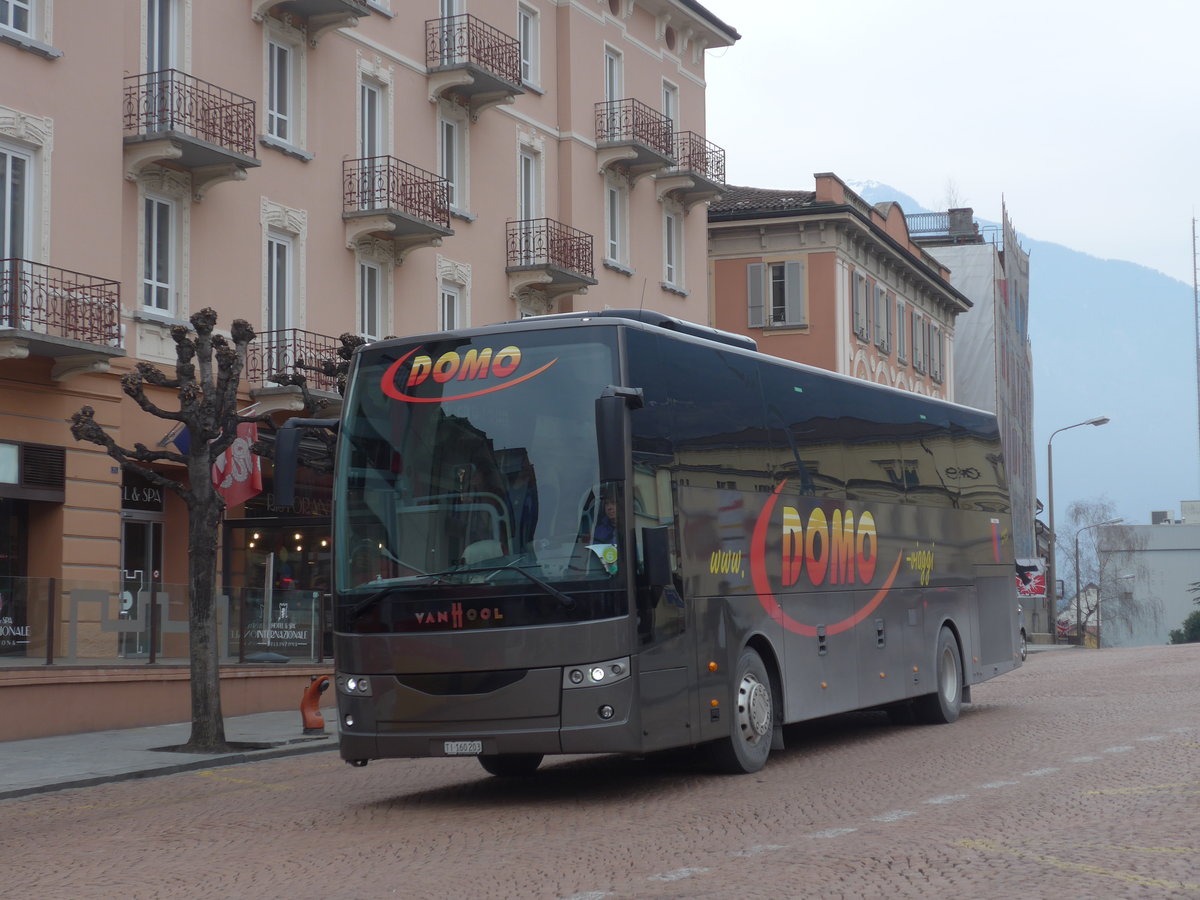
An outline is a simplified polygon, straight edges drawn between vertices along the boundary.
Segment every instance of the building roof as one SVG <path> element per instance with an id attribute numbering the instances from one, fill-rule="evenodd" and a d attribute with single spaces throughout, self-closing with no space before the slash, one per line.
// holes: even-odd
<path id="1" fill-rule="evenodd" d="M 712 202 L 709 208 L 709 219 L 736 218 L 747 215 L 770 213 L 786 213 L 811 208 L 815 201 L 815 191 L 769 189 L 728 185 L 720 198 Z"/>

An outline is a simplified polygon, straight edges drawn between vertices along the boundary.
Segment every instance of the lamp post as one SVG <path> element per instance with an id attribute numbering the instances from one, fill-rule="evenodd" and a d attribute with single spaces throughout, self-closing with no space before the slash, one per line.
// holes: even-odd
<path id="1" fill-rule="evenodd" d="M 1079 548 L 1079 536 L 1084 532 L 1095 528 L 1120 524 L 1124 521 L 1122 517 L 1085 526 L 1077 530 L 1075 534 L 1074 559 L 1076 590 L 1075 596 L 1077 636 L 1080 646 L 1083 646 L 1083 638 L 1080 595 L 1081 591 Z M 1099 634 L 1099 598 L 1097 604 L 1097 634 Z"/>
<path id="2" fill-rule="evenodd" d="M 1047 446 L 1048 507 L 1049 511 L 1049 546 L 1047 600 L 1047 630 L 1054 639 L 1053 621 L 1057 603 L 1056 566 L 1056 538 L 1054 518 L 1052 443 L 1055 436 L 1060 432 L 1085 425 L 1100 426 L 1106 424 L 1110 421 L 1109 417 L 1100 416 L 1057 429 L 1050 436 Z"/>

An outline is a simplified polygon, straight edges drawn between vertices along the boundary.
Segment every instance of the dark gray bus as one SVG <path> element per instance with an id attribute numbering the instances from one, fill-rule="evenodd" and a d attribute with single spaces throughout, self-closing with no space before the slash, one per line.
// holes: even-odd
<path id="1" fill-rule="evenodd" d="M 783 741 L 783 724 L 855 709 L 878 708 L 926 722 L 952 722 L 975 684 L 1018 666 L 1009 507 L 997 424 L 991 415 L 758 354 L 749 340 L 641 310 L 542 317 L 501 325 L 373 343 L 358 351 L 349 378 L 337 441 L 334 518 L 336 684 L 341 757 L 356 766 L 387 757 L 476 756 L 493 775 L 530 774 L 547 754 L 633 753 L 705 744 L 724 771 L 755 772 Z"/>

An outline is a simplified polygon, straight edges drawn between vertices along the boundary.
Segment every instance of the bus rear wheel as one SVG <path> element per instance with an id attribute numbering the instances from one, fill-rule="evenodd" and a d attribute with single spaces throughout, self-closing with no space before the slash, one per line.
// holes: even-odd
<path id="1" fill-rule="evenodd" d="M 759 771 L 765 764 L 770 752 L 775 724 L 774 700 L 770 676 L 759 654 L 749 646 L 741 653 L 735 672 L 734 684 L 735 694 L 730 726 L 730 736 L 712 745 L 712 759 L 718 770 L 732 774 L 747 774 Z"/>
<path id="2" fill-rule="evenodd" d="M 478 759 L 483 768 L 490 774 L 500 777 L 516 777 L 533 775 L 543 760 L 543 754 L 496 754 L 494 755 L 480 755 Z"/>
<path id="3" fill-rule="evenodd" d="M 925 724 L 948 724 L 956 721 L 959 716 L 963 697 L 961 656 L 953 634 L 949 628 L 941 627 L 936 654 L 936 682 L 937 690 L 933 693 L 918 697 L 913 700 L 913 711 L 918 721 Z"/>

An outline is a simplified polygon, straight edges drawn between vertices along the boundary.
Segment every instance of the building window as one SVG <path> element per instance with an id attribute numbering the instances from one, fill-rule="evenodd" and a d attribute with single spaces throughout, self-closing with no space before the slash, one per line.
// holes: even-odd
<path id="1" fill-rule="evenodd" d="M 466 137 L 467 129 L 465 121 L 443 116 L 440 121 L 440 174 L 447 180 L 449 206 L 457 210 L 466 210 L 469 206 L 466 187 Z"/>
<path id="2" fill-rule="evenodd" d="M 267 261 L 266 313 L 264 319 L 264 330 L 269 331 L 285 330 L 293 327 L 293 242 L 291 237 L 286 235 L 270 233 L 267 240 Z"/>
<path id="3" fill-rule="evenodd" d="M 605 261 L 624 268 L 627 262 L 628 202 L 627 187 L 610 178 L 605 187 Z"/>
<path id="4" fill-rule="evenodd" d="M 143 305 L 145 309 L 161 313 L 173 313 L 176 288 L 176 253 L 177 233 L 175 205 L 172 200 L 146 194 L 144 201 L 144 246 Z"/>
<path id="5" fill-rule="evenodd" d="M 381 86 L 364 79 L 360 84 L 359 97 L 359 150 L 362 158 L 371 158 L 385 155 L 384 142 L 385 130 L 383 108 L 383 90 Z"/>
<path id="6" fill-rule="evenodd" d="M 931 376 L 936 382 L 940 383 L 944 382 L 942 333 L 940 328 L 931 324 L 930 329 L 930 346 L 929 351 Z"/>
<path id="7" fill-rule="evenodd" d="M 30 178 L 32 167 L 32 158 L 28 155 L 0 145 L 0 256 L 11 258 L 26 258 L 30 240 L 30 216 L 31 204 Z"/>
<path id="8" fill-rule="evenodd" d="M 604 57 L 604 86 L 605 92 L 604 97 L 605 101 L 614 101 L 622 99 L 623 83 L 623 61 L 621 53 L 615 49 L 606 47 Z"/>
<path id="9" fill-rule="evenodd" d="M 664 282 L 669 286 L 677 288 L 683 288 L 682 252 L 683 248 L 683 217 L 678 210 L 667 209 L 664 216 Z"/>
<path id="10" fill-rule="evenodd" d="M 521 79 L 525 84 L 534 85 L 539 84 L 539 55 L 540 23 L 538 11 L 521 3 L 518 9 L 518 24 L 517 33 L 520 50 Z"/>
<path id="11" fill-rule="evenodd" d="M 292 48 L 272 40 L 268 41 L 267 54 L 268 78 L 267 101 L 267 133 L 282 141 L 293 142 L 292 109 L 294 92 L 293 79 Z"/>
<path id="12" fill-rule="evenodd" d="M 857 337 L 865 341 L 869 339 L 869 316 L 867 300 L 868 285 L 863 275 L 856 273 L 852 276 L 851 286 L 852 290 L 852 304 L 854 331 Z"/>
<path id="13" fill-rule="evenodd" d="M 874 341 L 878 348 L 884 352 L 888 352 L 888 325 L 890 318 L 887 309 L 887 292 L 883 286 L 877 283 L 874 287 L 874 320 L 875 330 Z"/>
<path id="14" fill-rule="evenodd" d="M 369 340 L 376 340 L 381 336 L 382 328 L 381 306 L 383 279 L 382 267 L 376 263 L 360 262 L 358 271 L 359 319 L 359 333 Z"/>
<path id="15" fill-rule="evenodd" d="M 440 329 L 445 331 L 457 329 L 464 326 L 461 304 L 462 299 L 460 286 L 454 284 L 443 282 L 440 289 L 439 324 Z"/>
<path id="16" fill-rule="evenodd" d="M 669 82 L 664 80 L 662 94 L 662 112 L 667 118 L 671 120 L 673 129 L 678 131 L 679 97 L 679 91 L 677 86 Z"/>
<path id="17" fill-rule="evenodd" d="M 921 373 L 926 372 L 925 355 L 925 348 L 923 319 L 914 308 L 911 314 L 911 331 L 912 361 L 914 370 Z"/>
<path id="18" fill-rule="evenodd" d="M 13 30 L 32 36 L 33 32 L 33 10 L 31 0 L 0 0 L 0 24 Z"/>
<path id="19" fill-rule="evenodd" d="M 898 325 L 896 332 L 896 344 L 897 360 L 901 363 L 906 363 L 908 355 L 906 335 L 907 309 L 903 301 L 898 300 L 896 306 L 896 321 Z"/>
<path id="20" fill-rule="evenodd" d="M 747 268 L 748 324 L 751 327 L 799 327 L 807 324 L 804 291 L 804 261 L 792 260 L 786 262 L 750 264 Z"/>

